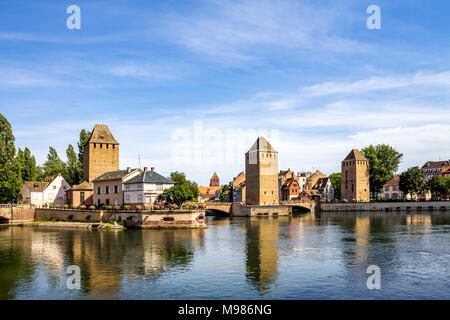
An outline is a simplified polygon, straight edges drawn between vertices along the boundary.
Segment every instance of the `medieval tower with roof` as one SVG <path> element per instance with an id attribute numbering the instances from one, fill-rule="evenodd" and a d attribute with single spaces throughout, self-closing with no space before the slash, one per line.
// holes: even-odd
<path id="1" fill-rule="evenodd" d="M 246 203 L 250 205 L 279 205 L 278 171 L 278 153 L 269 143 L 265 138 L 259 137 L 250 149 L 245 155 L 246 194 Z"/>
<path id="2" fill-rule="evenodd" d="M 341 163 L 342 182 L 341 187 L 341 195 L 343 200 L 362 202 L 369 202 L 370 200 L 369 164 L 369 162 L 359 150 L 353 149 Z"/>
<path id="3" fill-rule="evenodd" d="M 219 187 L 220 185 L 220 180 L 216 172 L 214 172 L 214 173 L 210 180 L 210 187 Z"/>
<path id="4" fill-rule="evenodd" d="M 89 138 L 84 147 L 83 179 L 89 182 L 106 172 L 119 170 L 119 144 L 115 139 L 106 125 L 102 125 L 96 124 Z"/>

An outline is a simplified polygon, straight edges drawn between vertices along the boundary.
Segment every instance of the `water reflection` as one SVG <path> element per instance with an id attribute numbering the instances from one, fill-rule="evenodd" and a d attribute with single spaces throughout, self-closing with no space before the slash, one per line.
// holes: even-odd
<path id="1" fill-rule="evenodd" d="M 254 299 L 261 298 L 291 299 L 314 298 L 428 298 L 433 297 L 450 298 L 450 280 L 445 276 L 450 267 L 450 215 L 443 213 L 418 212 L 404 213 L 330 213 L 309 214 L 290 218 L 286 217 L 224 218 L 208 220 L 209 229 L 193 230 L 151 230 L 99 231 L 21 227 L 0 227 L 0 299 L 118 299 L 141 298 L 160 299 L 189 298 L 204 299 L 215 297 Z M 368 291 L 365 284 L 367 278 L 366 269 L 371 263 L 380 266 L 383 273 L 382 292 Z M 75 264 L 81 268 L 81 290 L 68 290 L 66 268 Z"/>

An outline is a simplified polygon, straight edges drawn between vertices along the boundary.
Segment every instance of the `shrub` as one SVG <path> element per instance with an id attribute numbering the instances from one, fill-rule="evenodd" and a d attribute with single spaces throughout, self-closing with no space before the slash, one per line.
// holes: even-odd
<path id="1" fill-rule="evenodd" d="M 125 205 L 124 208 L 125 210 L 129 210 L 132 208 L 128 205 Z"/>
<path id="2" fill-rule="evenodd" d="M 92 204 L 89 208 L 89 209 L 94 210 L 97 208 L 93 205 Z"/>
<path id="3" fill-rule="evenodd" d="M 160 207 L 159 205 L 154 205 L 154 207 L 153 208 L 157 210 L 161 208 Z"/>
<path id="4" fill-rule="evenodd" d="M 113 207 L 109 205 L 105 207 L 107 211 L 108 210 L 111 210 Z"/>
<path id="5" fill-rule="evenodd" d="M 149 204 L 144 204 L 144 209 L 146 210 L 150 210 L 151 209 L 151 205 Z"/>
<path id="6" fill-rule="evenodd" d="M 81 205 L 80 208 L 80 209 L 85 210 L 86 208 L 86 206 L 85 205 Z"/>
<path id="7" fill-rule="evenodd" d="M 114 210 L 119 210 L 122 208 L 119 206 L 114 206 Z"/>
<path id="8" fill-rule="evenodd" d="M 140 205 L 136 205 L 136 210 L 142 210 L 142 206 Z"/>
<path id="9" fill-rule="evenodd" d="M 64 209 L 68 209 L 69 207 L 69 205 L 65 204 L 64 207 Z"/>
<path id="10" fill-rule="evenodd" d="M 76 209 L 78 208 L 74 205 L 72 205 L 71 207 L 72 209 Z"/>
<path id="11" fill-rule="evenodd" d="M 61 207 L 58 203 L 56 206 L 55 204 L 55 208 L 59 209 Z"/>

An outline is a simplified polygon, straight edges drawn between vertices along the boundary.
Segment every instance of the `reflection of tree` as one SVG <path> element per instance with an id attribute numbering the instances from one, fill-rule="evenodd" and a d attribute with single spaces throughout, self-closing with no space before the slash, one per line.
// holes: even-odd
<path id="1" fill-rule="evenodd" d="M 8 242 L 6 241 L 0 242 L 0 300 L 9 299 L 15 299 L 15 292 L 19 282 L 31 282 L 32 276 L 35 270 L 35 265 L 24 247 L 23 246 L 23 241 L 17 242 L 13 240 Z M 23 238 L 23 228 L 0 227 L 0 238 L 7 237 L 11 239 L 15 237 Z"/>
<path id="2" fill-rule="evenodd" d="M 279 225 L 278 220 L 270 218 L 251 218 L 247 223 L 247 245 L 246 252 L 247 256 L 246 263 L 246 276 L 257 289 L 265 292 L 276 279 L 278 274 L 277 268 L 278 264 L 278 251 L 277 246 Z"/>

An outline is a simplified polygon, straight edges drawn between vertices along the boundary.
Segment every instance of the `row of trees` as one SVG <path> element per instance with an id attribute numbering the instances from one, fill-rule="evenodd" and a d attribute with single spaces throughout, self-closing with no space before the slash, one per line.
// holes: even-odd
<path id="1" fill-rule="evenodd" d="M 42 166 L 37 166 L 35 158 L 27 147 L 23 149 L 15 147 L 15 139 L 11 125 L 5 117 L 0 112 L 0 203 L 14 203 L 19 199 L 21 187 L 24 181 L 42 181 L 46 178 L 61 173 L 67 182 L 71 185 L 80 184 L 83 180 L 83 160 L 84 146 L 90 136 L 90 132 L 83 129 L 80 133 L 78 145 L 78 153 L 76 153 L 73 146 L 69 145 L 66 150 L 67 162 L 62 161 L 57 152 L 53 147 L 49 147 L 49 152 L 46 160 Z"/>
<path id="2" fill-rule="evenodd" d="M 441 198 L 447 195 L 450 195 L 450 177 L 445 177 L 436 175 L 431 179 L 427 183 L 424 178 L 422 172 L 419 167 L 416 166 L 408 169 L 400 175 L 399 189 L 406 194 L 414 195 L 415 194 L 423 194 L 429 192 L 436 198 Z"/>

